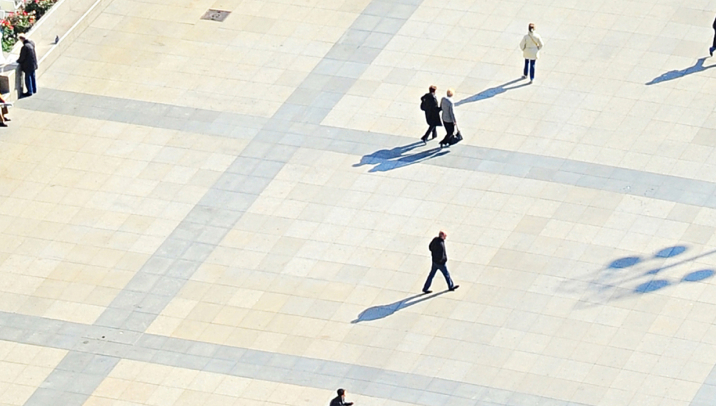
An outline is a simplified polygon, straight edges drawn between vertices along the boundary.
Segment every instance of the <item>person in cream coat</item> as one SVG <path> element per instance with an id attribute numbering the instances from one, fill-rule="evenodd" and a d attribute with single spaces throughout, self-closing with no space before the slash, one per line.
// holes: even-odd
<path id="1" fill-rule="evenodd" d="M 535 63 L 539 56 L 539 51 L 543 48 L 544 44 L 540 35 L 535 32 L 535 25 L 531 22 L 528 27 L 528 33 L 525 35 L 520 43 L 520 49 L 522 50 L 525 61 L 523 73 L 523 79 L 526 79 L 529 72 L 530 83 L 534 82 L 535 68 Z"/>

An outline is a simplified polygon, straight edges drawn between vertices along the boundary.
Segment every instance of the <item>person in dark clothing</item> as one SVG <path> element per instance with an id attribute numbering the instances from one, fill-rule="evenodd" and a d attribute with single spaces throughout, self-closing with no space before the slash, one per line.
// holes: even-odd
<path id="1" fill-rule="evenodd" d="M 338 396 L 335 398 L 330 402 L 330 406 L 349 406 L 353 405 L 353 402 L 345 402 L 345 390 L 343 389 L 338 389 L 337 392 Z"/>
<path id="2" fill-rule="evenodd" d="M 432 139 L 437 138 L 437 127 L 443 125 L 440 116 L 441 107 L 440 109 L 435 93 L 437 89 L 435 85 L 429 86 L 429 92 L 421 97 L 421 107 L 425 112 L 426 121 L 429 127 L 425 134 L 421 139 L 425 145 L 428 139 L 428 135 L 432 133 Z"/>
<path id="3" fill-rule="evenodd" d="M 433 239 L 429 245 L 429 248 L 431 252 L 432 260 L 432 265 L 431 270 L 422 290 L 423 293 L 428 294 L 433 292 L 429 289 L 437 270 L 440 270 L 445 278 L 450 291 L 456 290 L 460 285 L 454 285 L 446 266 L 447 257 L 444 240 L 446 239 L 447 235 L 444 231 L 440 231 L 438 236 Z"/>
<path id="4" fill-rule="evenodd" d="M 24 75 L 25 83 L 27 92 L 22 95 L 24 96 L 30 96 L 33 94 L 37 93 L 36 72 L 38 65 L 34 42 L 28 39 L 24 35 L 20 35 L 19 38 L 23 43 L 17 62 L 21 69 Z"/>
<path id="5" fill-rule="evenodd" d="M 714 56 L 713 55 L 714 50 L 716 50 L 716 18 L 712 24 L 712 28 L 714 29 L 714 37 L 712 43 L 712 47 L 709 48 L 709 50 L 710 56 Z"/>
<path id="6" fill-rule="evenodd" d="M 0 127 L 7 127 L 7 122 L 12 120 L 9 120 L 11 119 L 5 116 L 8 114 L 8 106 L 12 106 L 12 103 L 7 103 L 1 95 L 0 96 Z"/>

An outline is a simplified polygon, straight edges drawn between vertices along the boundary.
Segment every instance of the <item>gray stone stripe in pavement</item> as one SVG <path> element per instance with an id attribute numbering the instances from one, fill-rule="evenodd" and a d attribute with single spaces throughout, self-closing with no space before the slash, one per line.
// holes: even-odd
<path id="1" fill-rule="evenodd" d="M 58 113 L 137 123 L 194 131 L 208 130 L 208 134 L 244 137 L 251 139 L 243 151 L 117 296 L 99 317 L 94 325 L 108 329 L 108 334 L 121 329 L 125 340 L 139 337 L 176 295 L 273 178 L 299 147 L 276 142 L 285 137 L 287 130 L 296 122 L 311 124 L 320 123 L 418 7 L 422 0 L 372 0 L 339 40 L 264 126 L 255 125 L 261 121 L 245 116 L 225 114 L 205 110 L 130 101 L 120 101 L 109 98 L 93 100 L 93 96 L 54 92 L 58 99 L 46 99 L 54 94 L 50 91 L 41 92 L 23 105 L 45 111 L 53 109 Z M 48 399 L 62 398 L 65 406 L 81 406 L 109 371 L 84 381 L 81 393 L 71 392 L 61 385 L 53 384 L 67 379 L 67 372 L 56 367 L 26 402 L 26 406 L 46 405 Z M 88 361 L 95 370 L 103 371 L 93 358 Z M 73 351 L 64 358 L 71 361 L 79 356 Z M 258 131 L 252 138 L 245 132 L 258 127 Z"/>
<path id="2" fill-rule="evenodd" d="M 713 406 L 716 402 L 716 365 L 710 373 L 703 383 L 701 387 L 695 396 L 689 406 Z"/>
<path id="3" fill-rule="evenodd" d="M 300 121 L 294 113 L 299 110 L 305 113 L 304 106 L 288 103 L 277 114 L 293 121 L 273 119 L 263 125 L 260 140 L 284 146 L 301 147 L 363 156 L 357 164 L 372 172 L 387 171 L 418 163 L 545 181 L 704 207 L 716 208 L 716 183 L 568 159 L 473 146 L 463 144 L 444 151 L 428 147 L 400 155 L 393 148 L 412 144 L 416 140 L 400 136 L 318 125 L 329 109 L 314 107 L 320 114 L 306 116 L 306 121 Z M 196 116 L 207 117 L 206 121 L 193 120 L 191 125 L 184 130 L 229 137 L 252 136 L 262 124 L 262 119 L 207 111 Z M 127 100 L 46 89 L 40 94 L 50 99 L 56 97 L 63 101 L 62 105 L 33 100 L 21 107 L 55 113 L 69 111 L 80 115 L 84 106 L 111 106 L 116 100 L 118 106 L 124 106 Z M 174 111 L 177 116 L 192 116 L 196 109 L 160 105 L 148 103 L 132 101 L 132 111 Z M 146 121 L 156 127 L 179 129 L 175 125 L 164 127 L 167 121 L 160 117 Z M 302 100 L 304 87 L 299 87 L 291 99 Z M 311 86 L 312 76 L 301 86 Z M 110 115 L 109 121 L 118 116 Z M 214 122 L 207 119 L 215 116 Z M 92 116 L 86 112 L 81 116 Z"/>
<path id="4" fill-rule="evenodd" d="M 385 370 L 333 361 L 227 346 L 141 333 L 126 337 L 115 330 L 108 330 L 100 326 L 74 323 L 4 312 L 0 312 L 0 339 L 26 344 L 38 345 L 70 351 L 44 383 L 37 399 L 46 405 L 80 401 L 88 397 L 121 359 L 145 362 L 259 380 L 303 386 L 333 391 L 336 387 L 345 386 L 353 393 L 425 406 L 472 406 L 476 404 L 488 406 L 511 405 L 578 406 L 582 404 L 568 402 L 489 387 L 422 375 Z"/>

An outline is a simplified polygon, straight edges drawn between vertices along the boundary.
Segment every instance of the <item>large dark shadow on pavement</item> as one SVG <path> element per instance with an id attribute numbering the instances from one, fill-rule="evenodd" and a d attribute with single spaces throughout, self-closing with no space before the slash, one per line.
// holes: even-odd
<path id="1" fill-rule="evenodd" d="M 649 256 L 632 256 L 624 257 L 613 260 L 604 267 L 583 277 L 567 281 L 562 285 L 561 290 L 581 294 L 581 299 L 577 306 L 583 308 L 607 304 L 616 300 L 624 299 L 633 296 L 653 293 L 663 289 L 685 283 L 697 283 L 712 277 L 716 274 L 714 270 L 709 268 L 693 270 L 695 261 L 716 254 L 716 250 L 709 251 L 674 262 L 670 260 L 688 251 L 688 247 L 681 245 L 664 248 Z M 675 272 L 679 267 L 683 270 Z"/>
<path id="2" fill-rule="evenodd" d="M 711 68 L 716 67 L 716 63 L 708 66 L 703 66 L 706 58 L 699 58 L 693 66 L 684 69 L 678 70 L 674 70 L 666 72 L 646 83 L 646 85 L 650 85 L 657 84 L 663 82 L 680 78 L 687 75 L 704 71 Z"/>
<path id="3" fill-rule="evenodd" d="M 461 100 L 455 103 L 456 106 L 459 106 L 463 104 L 470 103 L 478 101 L 487 99 L 506 92 L 507 91 L 516 89 L 527 86 L 531 83 L 527 82 L 520 85 L 510 86 L 522 80 L 527 80 L 519 78 L 505 83 L 496 87 L 490 88 L 483 91 L 479 93 L 469 97 Z"/>
<path id="4" fill-rule="evenodd" d="M 354 324 L 361 322 L 372 321 L 384 318 L 393 314 L 398 311 L 419 303 L 449 292 L 449 290 L 445 290 L 440 292 L 428 295 L 426 294 L 420 294 L 414 295 L 396 302 L 384 305 L 374 306 L 366 309 L 360 313 L 356 319 L 350 322 Z"/>
<path id="5" fill-rule="evenodd" d="M 360 162 L 353 165 L 355 167 L 366 165 L 375 165 L 368 172 L 384 172 L 410 165 L 441 156 L 450 153 L 448 149 L 435 148 L 412 154 L 404 155 L 424 143 L 421 141 L 414 143 L 389 149 L 378 150 L 362 157 Z"/>

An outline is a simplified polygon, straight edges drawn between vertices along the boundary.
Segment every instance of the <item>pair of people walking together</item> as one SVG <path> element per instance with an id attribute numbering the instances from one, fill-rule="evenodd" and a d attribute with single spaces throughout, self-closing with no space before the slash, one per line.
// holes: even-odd
<path id="1" fill-rule="evenodd" d="M 429 92 L 422 96 L 421 101 L 421 108 L 425 113 L 426 121 L 429 127 L 424 136 L 420 139 L 426 144 L 428 140 L 428 136 L 432 134 L 432 139 L 437 138 L 437 128 L 444 125 L 446 130 L 446 135 L 440 143 L 440 147 L 451 145 L 457 142 L 454 133 L 457 124 L 452 97 L 455 95 L 453 89 L 448 89 L 445 97 L 443 97 L 439 105 L 435 94 L 437 87 L 433 85 L 429 87 Z"/>

